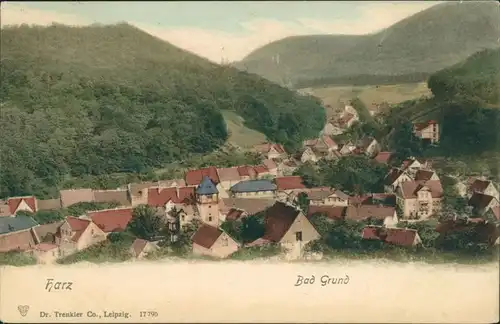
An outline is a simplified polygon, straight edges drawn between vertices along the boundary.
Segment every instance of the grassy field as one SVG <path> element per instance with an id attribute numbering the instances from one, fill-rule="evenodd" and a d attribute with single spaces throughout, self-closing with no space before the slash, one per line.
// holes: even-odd
<path id="1" fill-rule="evenodd" d="M 222 112 L 230 134 L 229 137 L 229 142 L 230 142 L 243 148 L 248 148 L 260 143 L 266 141 L 265 135 L 257 131 L 248 128 L 244 126 L 244 119 L 234 112 L 225 110 Z"/>
<path id="2" fill-rule="evenodd" d="M 341 110 L 346 102 L 355 97 L 359 97 L 367 107 L 373 104 L 379 104 L 385 101 L 390 104 L 396 104 L 407 100 L 419 98 L 423 96 L 430 96 L 431 93 L 424 81 L 420 83 L 388 85 L 354 86 L 335 86 L 316 88 L 312 88 L 312 94 L 322 100 L 325 105 L 329 105 L 333 108 L 327 111 L 327 116 L 330 117 L 334 114 L 336 108 Z"/>

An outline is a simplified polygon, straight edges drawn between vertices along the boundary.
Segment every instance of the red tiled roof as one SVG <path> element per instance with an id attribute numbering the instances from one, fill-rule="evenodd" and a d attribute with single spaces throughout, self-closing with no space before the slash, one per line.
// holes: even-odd
<path id="1" fill-rule="evenodd" d="M 229 221 L 234 221 L 240 219 L 243 214 L 245 213 L 244 211 L 239 209 L 231 208 L 227 214 L 226 216 L 226 220 Z"/>
<path id="2" fill-rule="evenodd" d="M 220 181 L 237 181 L 241 179 L 238 171 L 237 167 L 232 167 L 228 168 L 218 168 L 217 170 Z"/>
<path id="3" fill-rule="evenodd" d="M 487 188 L 491 182 L 486 180 L 475 179 L 470 186 L 470 190 L 475 192 L 484 193 L 484 192 Z"/>
<path id="4" fill-rule="evenodd" d="M 337 145 L 333 139 L 329 136 L 327 135 L 323 135 L 322 138 L 323 142 L 328 146 L 326 147 L 332 148 L 336 146 L 337 146 Z"/>
<path id="5" fill-rule="evenodd" d="M 261 246 L 272 243 L 272 242 L 266 239 L 262 238 L 259 238 L 254 241 L 247 244 L 246 243 L 246 247 L 252 247 Z"/>
<path id="6" fill-rule="evenodd" d="M 277 177 L 275 180 L 277 188 L 277 190 L 282 190 L 299 189 L 306 188 L 301 177 L 299 176 L 287 176 L 283 177 Z"/>
<path id="7" fill-rule="evenodd" d="M 195 195 L 196 187 L 192 186 L 187 186 L 185 187 L 181 187 L 177 188 L 178 190 L 178 195 L 177 200 L 173 202 L 175 203 L 188 203 L 192 201 L 194 199 Z"/>
<path id="8" fill-rule="evenodd" d="M 251 177 L 255 175 L 255 172 L 254 167 L 245 165 L 246 166 L 239 166 L 237 167 L 238 173 L 240 177 L 244 177 L 246 176 Z"/>
<path id="9" fill-rule="evenodd" d="M 373 159 L 379 163 L 387 164 L 390 160 L 392 156 L 392 152 L 379 152 Z"/>
<path id="10" fill-rule="evenodd" d="M 358 205 L 370 203 L 371 201 L 372 196 L 370 195 L 363 195 L 361 196 L 355 196 L 349 197 L 349 205 Z"/>
<path id="11" fill-rule="evenodd" d="M 272 160 L 268 159 L 266 159 L 262 161 L 263 165 L 265 165 L 268 170 L 276 169 L 277 167 L 276 163 Z"/>
<path id="12" fill-rule="evenodd" d="M 258 165 L 254 167 L 254 170 L 257 175 L 264 173 L 268 173 L 269 171 L 269 169 L 264 165 Z"/>
<path id="13" fill-rule="evenodd" d="M 205 248 L 210 249 L 220 236 L 223 232 L 219 229 L 209 225 L 205 224 L 203 224 L 192 237 L 192 242 Z"/>
<path id="14" fill-rule="evenodd" d="M 207 176 L 216 184 L 220 183 L 216 167 L 211 166 L 211 167 L 187 171 L 185 175 L 187 185 L 199 185 L 201 182 L 204 176 Z"/>
<path id="15" fill-rule="evenodd" d="M 277 242 L 281 240 L 295 220 L 300 213 L 300 211 L 295 208 L 279 201 L 265 211 L 265 234 L 262 238 L 273 242 Z"/>
<path id="16" fill-rule="evenodd" d="M 364 220 L 370 218 L 374 218 L 383 220 L 387 217 L 393 217 L 395 212 L 395 208 L 393 207 L 382 206 L 374 205 L 362 205 L 358 206 L 351 206 L 347 207 L 346 214 L 346 219 L 357 220 L 355 221 Z"/>
<path id="17" fill-rule="evenodd" d="M 378 226 L 368 226 L 363 229 L 362 234 L 362 239 L 370 239 L 381 240 L 387 243 L 402 246 L 409 247 L 413 246 L 414 241 L 418 235 L 417 231 L 412 229 L 396 228 L 386 228 Z"/>
<path id="18" fill-rule="evenodd" d="M 9 198 L 7 203 L 8 203 L 11 215 L 15 215 L 16 210 L 23 200 L 27 204 L 33 212 L 36 212 L 36 198 L 33 196 L 29 196 L 27 197 L 17 197 Z"/>
<path id="19" fill-rule="evenodd" d="M 416 131 L 420 131 L 434 124 L 437 124 L 437 122 L 433 120 L 429 120 L 429 121 L 422 123 L 416 123 L 415 122 L 414 127 Z"/>
<path id="20" fill-rule="evenodd" d="M 149 188 L 148 191 L 148 205 L 158 207 L 162 207 L 169 201 L 176 201 L 177 199 L 177 188 L 173 187 L 174 188 Z"/>
<path id="21" fill-rule="evenodd" d="M 387 185 L 391 185 L 402 175 L 404 171 L 400 169 L 396 168 L 392 168 L 389 172 L 385 179 L 385 184 Z"/>
<path id="22" fill-rule="evenodd" d="M 469 205 L 480 209 L 484 209 L 490 204 L 492 200 L 496 199 L 495 197 L 487 195 L 477 192 L 475 192 L 470 198 L 468 203 Z"/>
<path id="23" fill-rule="evenodd" d="M 71 229 L 75 233 L 71 239 L 76 242 L 78 241 L 81 236 L 87 228 L 91 223 L 91 221 L 86 219 L 83 219 L 71 216 L 67 216 L 66 220 L 69 225 Z"/>
<path id="24" fill-rule="evenodd" d="M 320 206 L 310 205 L 308 211 L 308 217 L 312 217 L 315 214 L 323 214 L 327 217 L 334 220 L 343 218 L 345 214 L 345 211 L 347 207 L 335 206 Z"/>
<path id="25" fill-rule="evenodd" d="M 434 173 L 433 171 L 423 170 L 418 170 L 415 175 L 414 181 L 426 181 L 430 180 Z"/>
<path id="26" fill-rule="evenodd" d="M 272 144 L 272 148 L 273 148 L 279 153 L 285 153 L 285 151 L 282 145 L 280 144 Z"/>
<path id="27" fill-rule="evenodd" d="M 285 153 L 285 151 L 282 145 L 281 144 L 267 143 L 263 143 L 254 146 L 254 150 L 263 153 L 267 153 L 272 149 L 276 150 L 279 153 Z"/>
<path id="28" fill-rule="evenodd" d="M 106 233 L 113 232 L 120 232 L 125 230 L 128 224 L 132 218 L 132 208 L 123 208 L 119 209 L 113 209 L 88 212 L 88 215 L 97 226 Z"/>
<path id="29" fill-rule="evenodd" d="M 70 227 L 72 231 L 83 231 L 90 225 L 91 221 L 86 219 L 79 218 L 71 216 L 67 216 L 66 220 Z"/>
<path id="30" fill-rule="evenodd" d="M 387 231 L 387 236 L 385 240 L 388 243 L 396 245 L 409 247 L 413 245 L 418 234 L 417 230 L 412 229 L 394 228 L 388 228 Z"/>
<path id="31" fill-rule="evenodd" d="M 196 186 L 188 186 L 177 188 L 173 187 L 169 188 L 148 188 L 148 205 L 158 207 L 163 207 L 167 202 L 171 201 L 174 203 L 186 203 L 195 197 Z"/>
<path id="32" fill-rule="evenodd" d="M 429 188 L 432 198 L 441 198 L 443 194 L 443 189 L 440 180 L 430 180 L 428 181 L 406 181 L 402 183 L 400 187 L 400 191 L 404 199 L 405 198 L 416 198 L 418 193 L 424 186 Z"/>
<path id="33" fill-rule="evenodd" d="M 436 231 L 440 233 L 440 237 L 444 237 L 450 233 L 468 230 L 473 234 L 472 238 L 475 242 L 493 244 L 500 235 L 500 231 L 499 227 L 492 223 L 488 222 L 475 222 L 455 221 L 451 220 L 446 222 L 441 223 L 436 227 Z"/>
<path id="34" fill-rule="evenodd" d="M 134 242 L 133 242 L 131 247 L 135 257 L 137 257 L 143 250 L 146 246 L 148 242 L 147 240 L 137 238 Z"/>

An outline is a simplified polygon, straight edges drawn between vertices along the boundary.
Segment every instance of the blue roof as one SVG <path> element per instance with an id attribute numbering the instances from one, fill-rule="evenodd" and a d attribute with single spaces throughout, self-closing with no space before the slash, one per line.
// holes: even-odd
<path id="1" fill-rule="evenodd" d="M 28 229 L 33 227 L 39 225 L 37 222 L 30 217 L 26 216 L 17 216 L 13 217 L 0 217 L 0 234 L 4 234 Z"/>
<path id="2" fill-rule="evenodd" d="M 268 180 L 245 180 L 247 181 L 243 181 L 239 182 L 231 187 L 230 190 L 232 192 L 247 192 L 270 191 L 275 191 L 277 187 L 274 183 Z"/>
<path id="3" fill-rule="evenodd" d="M 197 188 L 196 193 L 200 195 L 209 195 L 218 194 L 218 190 L 216 186 L 208 176 L 204 176 L 201 182 Z"/>

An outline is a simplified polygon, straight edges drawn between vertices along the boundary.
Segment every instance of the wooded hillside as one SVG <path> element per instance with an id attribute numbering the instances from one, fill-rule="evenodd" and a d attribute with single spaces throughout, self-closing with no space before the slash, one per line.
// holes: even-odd
<path id="1" fill-rule="evenodd" d="M 227 132 L 221 110 L 231 110 L 243 117 L 247 127 L 263 132 L 270 140 L 289 145 L 315 135 L 324 125 L 325 111 L 315 99 L 298 95 L 261 78 L 232 68 L 219 66 L 152 36 L 126 24 L 107 26 L 71 27 L 59 25 L 47 27 L 3 27 L 1 31 L 1 79 L 0 92 L 2 116 L 0 120 L 1 151 L 0 197 L 42 192 L 46 186 L 54 186 L 66 175 L 104 174 L 123 171 L 136 172 L 186 158 L 191 154 L 213 151 L 227 140 Z"/>

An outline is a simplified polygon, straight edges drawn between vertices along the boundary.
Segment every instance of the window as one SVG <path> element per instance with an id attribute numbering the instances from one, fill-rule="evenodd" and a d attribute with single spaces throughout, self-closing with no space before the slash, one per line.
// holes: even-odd
<path id="1" fill-rule="evenodd" d="M 227 237 L 223 237 L 221 243 L 222 246 L 228 246 L 228 241 Z"/>
<path id="2" fill-rule="evenodd" d="M 209 223 L 210 222 L 212 221 L 212 217 L 210 215 L 208 218 Z"/>
<path id="3" fill-rule="evenodd" d="M 296 241 L 302 241 L 302 232 L 300 231 L 301 232 L 296 232 L 295 235 L 296 237 Z"/>

